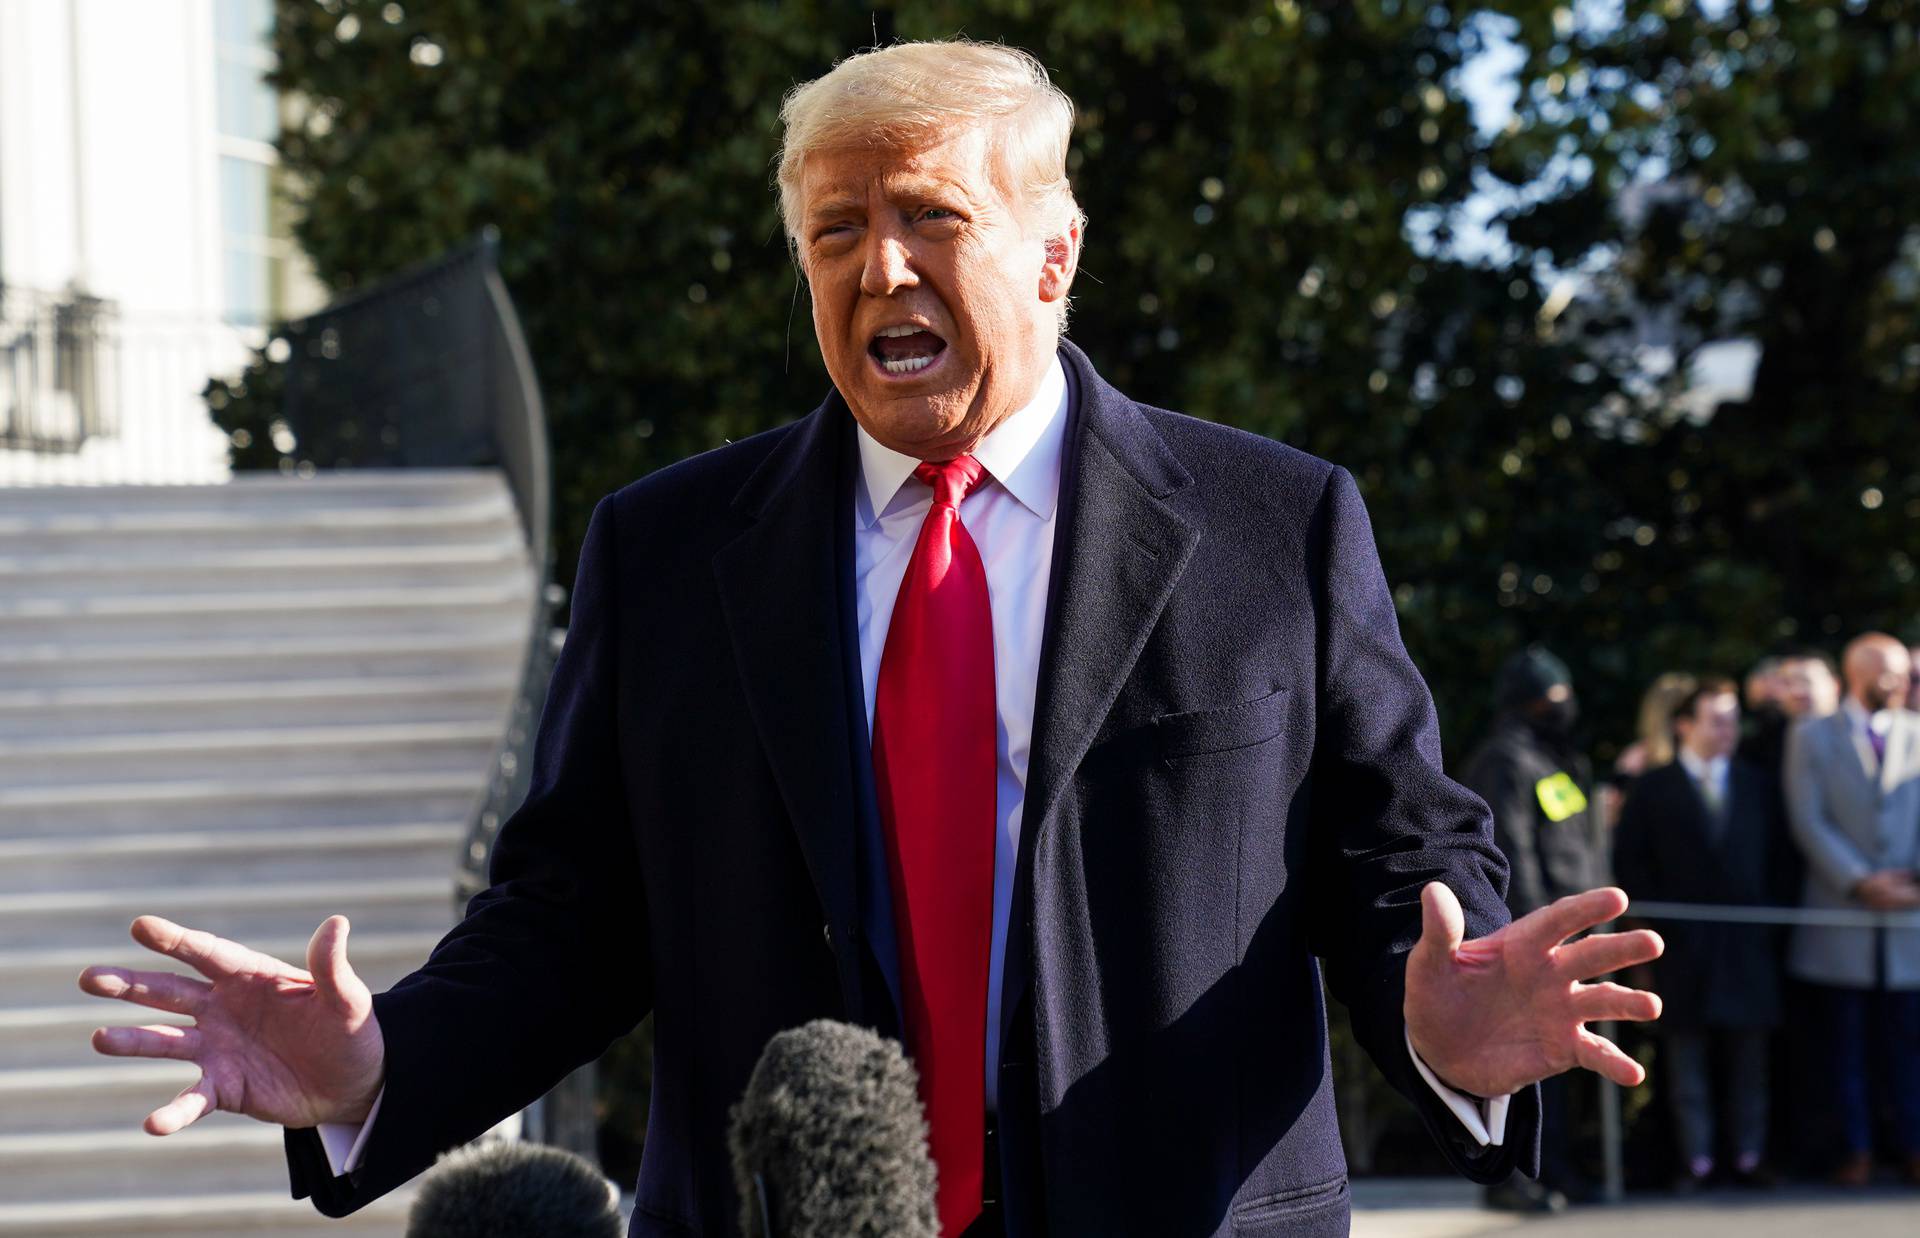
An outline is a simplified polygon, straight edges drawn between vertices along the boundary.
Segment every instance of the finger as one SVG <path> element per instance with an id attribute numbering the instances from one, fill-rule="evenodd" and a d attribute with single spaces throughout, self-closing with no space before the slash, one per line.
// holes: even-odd
<path id="1" fill-rule="evenodd" d="M 1579 1042 L 1576 1048 L 1576 1060 L 1581 1067 L 1602 1075 L 1621 1086 L 1634 1087 L 1645 1079 L 1645 1070 L 1638 1062 L 1618 1048 L 1614 1043 L 1583 1028 L 1578 1031 Z"/>
<path id="2" fill-rule="evenodd" d="M 1657 959 L 1664 951 L 1664 940 L 1652 930 L 1637 930 L 1630 932 L 1594 935 L 1557 948 L 1554 954 L 1556 967 L 1575 979 L 1589 979 Z"/>
<path id="3" fill-rule="evenodd" d="M 334 915 L 323 922 L 310 940 L 307 954 L 308 966 L 317 989 L 339 1010 L 352 1012 L 362 1011 L 371 1005 L 371 994 L 348 962 L 346 946 L 351 924 L 344 915 Z"/>
<path id="4" fill-rule="evenodd" d="M 1583 1021 L 1608 1021 L 1612 1020 L 1642 1022 L 1658 1019 L 1663 1009 L 1662 999 L 1656 993 L 1609 983 L 1590 985 L 1575 985 L 1573 997 L 1575 1015 Z"/>
<path id="5" fill-rule="evenodd" d="M 196 1028 L 171 1025 L 148 1025 L 140 1027 L 116 1027 L 95 1029 L 90 1040 L 96 1052 L 112 1056 L 161 1058 L 191 1061 L 197 1057 L 201 1046 L 201 1034 Z"/>
<path id="6" fill-rule="evenodd" d="M 220 980 L 248 972 L 279 975 L 297 972 L 277 959 L 202 930 L 189 929 L 159 916 L 146 915 L 136 918 L 131 925 L 131 936 L 141 945 L 192 967 L 210 980 Z"/>
<path id="7" fill-rule="evenodd" d="M 1465 929 L 1464 914 L 1456 895 L 1443 882 L 1432 881 L 1421 890 L 1422 914 L 1422 931 L 1420 943 L 1442 949 L 1448 958 L 1463 944 Z"/>
<path id="8" fill-rule="evenodd" d="M 143 1125 L 148 1133 L 159 1136 L 172 1134 L 192 1124 L 216 1107 L 210 1084 L 204 1073 L 198 1082 L 180 1093 L 172 1101 L 149 1114 Z"/>
<path id="9" fill-rule="evenodd" d="M 1541 946 L 1552 947 L 1581 932 L 1616 918 L 1626 910 L 1628 900 L 1625 892 L 1616 887 L 1603 887 L 1563 897 L 1515 922 L 1515 929 Z"/>
<path id="10" fill-rule="evenodd" d="M 88 968 L 81 973 L 78 982 L 81 990 L 95 996 L 122 1000 L 157 1009 L 191 1015 L 198 1012 L 213 987 L 208 982 L 167 973 L 97 966 Z"/>

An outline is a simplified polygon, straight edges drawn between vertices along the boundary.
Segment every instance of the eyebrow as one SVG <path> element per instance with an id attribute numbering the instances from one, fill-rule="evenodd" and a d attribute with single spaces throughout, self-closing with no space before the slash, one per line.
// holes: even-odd
<path id="1" fill-rule="evenodd" d="M 807 218 L 811 221 L 833 216 L 857 209 L 864 205 L 863 200 L 851 194 L 840 194 L 814 205 L 807 213 Z"/>
<path id="2" fill-rule="evenodd" d="M 885 183 L 883 192 L 890 198 L 917 201 L 933 199 L 948 199 L 971 205 L 972 199 L 957 182 L 928 178 L 914 178 L 889 181 Z M 865 195 L 838 193 L 820 202 L 807 212 L 807 220 L 814 221 L 865 207 Z"/>

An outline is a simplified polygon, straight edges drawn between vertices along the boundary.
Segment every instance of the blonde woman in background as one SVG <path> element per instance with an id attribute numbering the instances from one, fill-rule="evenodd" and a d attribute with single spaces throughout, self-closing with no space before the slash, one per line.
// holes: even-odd
<path id="1" fill-rule="evenodd" d="M 1639 710 L 1636 741 L 1621 753 L 1615 764 L 1615 772 L 1623 787 L 1647 771 L 1672 762 L 1676 754 L 1675 738 L 1671 720 L 1675 707 L 1696 689 L 1697 677 L 1686 672 L 1668 672 L 1656 678 L 1643 696 Z"/>

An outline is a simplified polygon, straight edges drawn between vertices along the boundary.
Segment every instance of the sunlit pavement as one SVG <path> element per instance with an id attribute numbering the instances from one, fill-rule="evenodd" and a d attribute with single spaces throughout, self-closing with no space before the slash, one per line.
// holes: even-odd
<path id="1" fill-rule="evenodd" d="M 1709 1191 L 1685 1200 L 1659 1195 L 1632 1196 L 1620 1205 L 1575 1208 L 1557 1217 L 1527 1218 L 1480 1209 L 1478 1189 L 1460 1181 L 1418 1179 L 1354 1183 L 1354 1238 L 1458 1238 L 1526 1229 L 1528 1238 L 1617 1238 L 1624 1233 L 1640 1238 L 1674 1235 L 1686 1238 L 1805 1238 L 1822 1233 L 1857 1238 L 1913 1238 L 1920 1233 L 1920 1190 L 1886 1187 L 1857 1192 L 1795 1186 L 1764 1193 Z"/>

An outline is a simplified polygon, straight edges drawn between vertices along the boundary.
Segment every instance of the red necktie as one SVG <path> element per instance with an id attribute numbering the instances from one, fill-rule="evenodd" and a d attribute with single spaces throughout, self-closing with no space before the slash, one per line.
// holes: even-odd
<path id="1" fill-rule="evenodd" d="M 985 1029 L 992 921 L 996 788 L 996 722 L 990 598 L 982 559 L 959 518 L 959 502 L 985 475 L 971 455 L 950 461 L 920 463 L 913 475 L 935 491 L 892 612 L 877 679 L 873 751 L 879 807 L 886 837 L 899 949 L 907 1046 L 916 1063 L 938 1178 L 937 1202 L 943 1237 L 958 1235 L 982 1210 Z"/>

